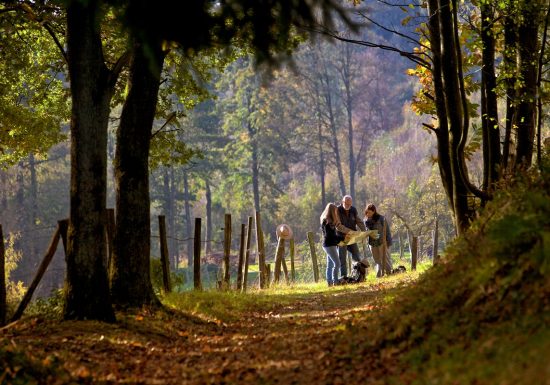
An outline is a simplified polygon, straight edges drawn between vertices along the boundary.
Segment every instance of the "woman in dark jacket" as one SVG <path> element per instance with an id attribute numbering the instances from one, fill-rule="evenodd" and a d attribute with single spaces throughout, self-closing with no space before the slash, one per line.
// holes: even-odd
<path id="1" fill-rule="evenodd" d="M 382 277 L 385 272 L 388 276 L 392 271 L 392 265 L 389 252 L 389 248 L 392 243 L 392 238 L 389 226 L 387 223 L 386 218 L 378 213 L 374 204 L 367 204 L 364 214 L 365 214 L 365 225 L 368 230 L 378 230 L 380 237 L 377 239 L 369 236 L 369 245 L 374 259 L 376 263 L 377 277 Z"/>
<path id="2" fill-rule="evenodd" d="M 340 269 L 340 262 L 338 252 L 338 243 L 344 240 L 342 236 L 337 234 L 337 231 L 346 234 L 351 230 L 341 224 L 337 210 L 337 206 L 329 202 L 320 217 L 321 228 L 323 235 L 323 248 L 327 256 L 327 262 L 326 277 L 328 285 L 332 286 L 338 283 L 339 278 L 338 276 Z"/>

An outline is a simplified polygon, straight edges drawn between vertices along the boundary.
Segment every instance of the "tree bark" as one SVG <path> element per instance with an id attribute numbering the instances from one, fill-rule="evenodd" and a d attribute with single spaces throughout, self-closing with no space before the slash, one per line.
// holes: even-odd
<path id="1" fill-rule="evenodd" d="M 105 321 L 114 321 L 115 317 L 109 296 L 109 288 L 105 263 L 107 248 L 105 233 L 106 211 L 106 156 L 108 119 L 110 110 L 109 105 L 113 92 L 114 81 L 104 63 L 101 40 L 97 20 L 99 16 L 99 4 L 97 0 L 91 0 L 87 2 L 71 1 L 67 8 L 67 36 L 68 62 L 72 99 L 71 122 L 71 164 L 70 219 L 66 260 L 67 268 L 64 315 L 64 319 L 95 319 Z"/>
<path id="2" fill-rule="evenodd" d="M 537 80 L 538 72 L 538 36 L 539 16 L 538 14 L 540 5 L 539 1 L 527 0 L 523 7 L 524 21 L 518 26 L 518 60 L 517 65 L 519 76 L 522 81 L 518 91 L 519 100 L 514 121 L 516 129 L 517 145 L 516 149 L 515 166 L 516 170 L 529 167 L 532 162 L 536 121 Z"/>
<path id="3" fill-rule="evenodd" d="M 503 170 L 508 170 L 509 166 L 513 163 L 511 159 L 513 143 L 512 142 L 512 129 L 515 112 L 516 96 L 515 84 L 517 76 L 510 75 L 515 72 L 515 61 L 517 50 L 517 27 L 512 10 L 510 5 L 504 20 L 504 40 L 503 63 L 503 72 L 507 75 L 504 81 L 506 82 L 506 116 L 504 137 L 503 144 L 502 166 Z"/>
<path id="4" fill-rule="evenodd" d="M 500 136 L 496 90 L 497 84 L 495 70 L 495 43 L 493 27 L 494 13 L 490 4 L 481 3 L 481 28 L 482 50 L 482 100 L 481 107 L 482 115 L 483 147 L 483 159 L 484 167 L 483 190 L 488 191 L 492 190 L 495 182 L 499 179 L 499 170 L 501 161 L 500 144 Z"/>
<path id="5" fill-rule="evenodd" d="M 156 306 L 160 303 L 153 291 L 150 276 L 150 207 L 149 184 L 149 154 L 152 124 L 154 119 L 162 67 L 165 55 L 160 46 L 137 44 L 136 42 L 130 67 L 128 95 L 123 107 L 120 123 L 117 133 L 117 145 L 115 154 L 116 208 L 117 217 L 114 244 L 113 267 L 111 271 L 111 290 L 114 304 L 124 307 Z"/>

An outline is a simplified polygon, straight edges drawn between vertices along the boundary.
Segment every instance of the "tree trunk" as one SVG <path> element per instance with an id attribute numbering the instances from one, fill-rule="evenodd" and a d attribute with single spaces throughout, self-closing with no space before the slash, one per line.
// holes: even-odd
<path id="1" fill-rule="evenodd" d="M 71 163 L 70 218 L 66 259 L 67 267 L 64 319 L 95 319 L 105 321 L 114 321 L 115 317 L 109 296 L 109 288 L 105 263 L 107 248 L 105 233 L 106 213 L 106 152 L 108 119 L 110 110 L 109 106 L 113 91 L 113 79 L 103 60 L 102 46 L 98 24 L 99 12 L 99 1 L 91 0 L 87 2 L 71 1 L 67 8 L 67 35 L 68 63 L 72 100 L 71 123 Z"/>
<path id="2" fill-rule="evenodd" d="M 323 209 L 326 205 L 326 177 L 325 162 L 323 144 L 323 139 L 322 134 L 321 123 L 319 120 L 318 131 L 319 157 L 319 173 L 321 188 L 321 200 Z"/>
<path id="3" fill-rule="evenodd" d="M 510 74 L 515 72 L 515 63 L 517 51 L 517 26 L 515 22 L 515 17 L 510 7 L 506 13 L 504 23 L 504 39 L 503 62 L 503 72 L 509 75 L 505 78 L 506 90 L 506 113 L 505 130 L 503 143 L 502 170 L 507 170 L 514 162 L 510 158 L 513 154 L 512 149 L 514 145 L 512 142 L 512 129 L 516 106 L 516 95 L 515 84 L 517 76 L 511 76 Z"/>
<path id="4" fill-rule="evenodd" d="M 115 154 L 116 208 L 117 217 L 114 242 L 113 267 L 111 271 L 111 290 L 114 304 L 123 307 L 156 306 L 160 304 L 153 290 L 150 278 L 150 207 L 149 184 L 149 154 L 152 126 L 154 118 L 160 81 L 160 75 L 165 55 L 159 46 L 150 45 L 146 47 L 138 43 L 134 48 L 134 54 L 130 65 L 128 95 L 123 107 L 117 135 L 117 145 Z"/>
<path id="5" fill-rule="evenodd" d="M 334 159 L 337 171 L 338 178 L 340 190 L 341 195 L 344 196 L 346 193 L 346 189 L 340 153 L 337 127 L 334 114 L 334 109 L 331 92 L 329 88 L 329 84 L 328 75 L 325 75 L 327 79 L 326 80 L 325 100 L 327 105 L 329 116 L 329 121 L 331 133 L 332 146 L 334 153 Z"/>
<path id="6" fill-rule="evenodd" d="M 168 190 L 166 214 L 168 219 L 168 245 L 170 254 L 170 258 L 173 270 L 178 269 L 179 255 L 179 249 L 177 240 L 177 236 L 176 203 L 176 185 L 174 172 L 174 168 L 170 167 L 168 171 Z"/>
<path id="7" fill-rule="evenodd" d="M 499 169 L 501 161 L 500 146 L 500 133 L 499 126 L 496 89 L 497 85 L 495 71 L 495 45 L 494 32 L 492 27 L 494 18 L 494 13 L 492 10 L 492 5 L 485 3 L 481 3 L 481 37 L 483 46 L 482 49 L 482 100 L 481 107 L 482 115 L 483 147 L 483 159 L 484 167 L 483 190 L 488 191 L 492 190 L 495 182 L 499 179 Z"/>
<path id="8" fill-rule="evenodd" d="M 212 251 L 212 210 L 212 199 L 209 179 L 207 177 L 206 181 L 206 191 L 205 195 L 206 203 L 206 223 L 205 230 L 206 228 L 205 235 L 205 256 L 209 256 Z"/>
<path id="9" fill-rule="evenodd" d="M 193 262 L 193 221 L 191 217 L 190 192 L 189 190 L 188 175 L 187 171 L 184 171 L 184 202 L 185 222 L 186 234 L 185 234 L 187 254 L 187 265 L 188 267 L 192 266 Z"/>
<path id="10" fill-rule="evenodd" d="M 259 181 L 259 157 L 257 139 L 255 136 L 251 136 L 252 140 L 251 143 L 252 149 L 251 147 L 252 156 L 251 163 L 253 195 L 254 209 L 256 212 L 260 212 L 260 204 Z M 252 128 L 249 123 L 248 132 L 254 134 L 254 130 Z"/>
<path id="11" fill-rule="evenodd" d="M 456 24 L 451 5 L 450 0 L 429 0 L 430 22 L 430 34 L 434 59 L 433 77 L 434 81 L 436 105 L 440 126 L 437 130 L 438 142 L 438 154 L 442 157 L 439 162 L 443 183 L 450 201 L 457 232 L 461 234 L 469 225 L 469 217 L 467 179 L 467 171 L 465 167 L 463 150 L 467 136 L 468 122 L 467 112 L 464 107 L 464 92 L 460 77 L 461 71 L 459 52 L 456 39 Z"/>
<path id="12" fill-rule="evenodd" d="M 515 164 L 515 169 L 527 168 L 531 165 L 534 146 L 534 141 L 536 121 L 537 80 L 538 70 L 538 24 L 540 3 L 537 1 L 526 1 L 523 8 L 524 20 L 518 27 L 518 59 L 517 66 L 519 75 L 522 80 L 518 92 L 519 99 L 514 121 L 516 129 L 517 142 Z"/>
<path id="13" fill-rule="evenodd" d="M 345 91 L 345 104 L 347 120 L 348 157 L 349 167 L 349 194 L 355 199 L 355 187 L 356 161 L 354 151 L 354 135 L 352 115 L 353 109 L 353 99 L 351 89 L 351 49 L 349 45 L 347 45 L 345 51 L 341 72 L 341 76 Z"/>
<path id="14" fill-rule="evenodd" d="M 437 0 L 429 0 L 429 27 L 433 66 L 432 69 L 432 74 L 434 85 L 434 97 L 439 126 L 435 131 L 437 139 L 438 163 L 441 178 L 451 210 L 454 206 L 453 186 L 454 182 L 451 167 L 449 130 L 445 93 L 442 72 L 441 32 Z"/>

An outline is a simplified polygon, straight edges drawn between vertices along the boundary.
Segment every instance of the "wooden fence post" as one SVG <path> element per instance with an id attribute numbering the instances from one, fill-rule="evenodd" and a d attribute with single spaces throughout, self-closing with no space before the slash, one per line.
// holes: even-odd
<path id="1" fill-rule="evenodd" d="M 245 247 L 245 236 L 246 226 L 245 224 L 241 224 L 240 242 L 239 249 L 238 271 L 237 274 L 237 290 L 241 291 L 242 289 L 243 275 L 243 270 Z"/>
<path id="2" fill-rule="evenodd" d="M 7 304 L 6 286 L 5 263 L 5 250 L 3 232 L 2 225 L 0 225 L 0 286 L 0 326 L 4 326 L 6 324 Z"/>
<path id="3" fill-rule="evenodd" d="M 60 226 L 58 222 L 58 226 L 53 236 L 47 251 L 43 259 L 33 280 L 28 289 L 11 320 L 13 322 L 19 319 L 22 315 L 24 311 L 31 299 L 33 294 L 37 287 L 50 262 L 55 254 L 59 242 L 60 236 Z"/>
<path id="4" fill-rule="evenodd" d="M 247 229 L 247 231 L 245 251 L 245 258 L 244 267 L 243 280 L 242 291 L 245 292 L 247 287 L 248 275 L 248 271 L 250 255 L 251 242 L 252 222 L 253 219 L 250 215 L 248 218 Z"/>
<path id="5" fill-rule="evenodd" d="M 285 277 L 285 281 L 287 285 L 290 283 L 289 279 L 289 275 L 288 270 L 285 259 L 285 244 L 283 241 L 282 246 L 281 259 L 281 263 Z"/>
<path id="6" fill-rule="evenodd" d="M 201 263 L 200 259 L 201 249 L 201 218 L 195 218 L 194 237 L 194 245 L 193 270 L 193 274 L 194 290 L 202 290 L 201 277 Z"/>
<path id="7" fill-rule="evenodd" d="M 281 268 L 281 263 L 282 255 L 284 252 L 284 240 L 282 237 L 278 237 L 278 241 L 276 251 L 275 257 L 274 278 L 274 283 L 278 283 L 280 278 Z"/>
<path id="8" fill-rule="evenodd" d="M 259 270 L 259 276 L 260 288 L 262 289 L 266 287 L 266 276 L 265 255 L 264 242 L 263 238 L 263 234 L 261 226 L 261 219 L 260 214 L 257 210 L 255 213 L 256 227 L 256 238 L 258 258 Z"/>
<path id="9" fill-rule="evenodd" d="M 230 279 L 230 260 L 231 238 L 232 231 L 231 226 L 231 214 L 225 214 L 224 237 L 224 270 L 223 283 L 224 289 L 229 289 Z"/>
<path id="10" fill-rule="evenodd" d="M 290 260 L 291 274 L 291 280 L 294 284 L 295 280 L 295 247 L 294 238 L 289 239 L 289 251 L 290 257 L 289 255 Z"/>
<path id="11" fill-rule="evenodd" d="M 171 290 L 170 278 L 169 273 L 170 273 L 169 266 L 167 241 L 166 236 L 165 215 L 158 215 L 159 225 L 160 249 L 161 257 L 161 261 L 163 276 L 163 285 L 165 293 L 169 293 Z"/>
<path id="12" fill-rule="evenodd" d="M 307 235 L 308 240 L 310 248 L 311 255 L 313 268 L 314 277 L 314 281 L 317 283 L 319 279 L 319 272 L 316 253 L 315 248 L 314 236 L 313 232 L 308 232 Z"/>
<path id="13" fill-rule="evenodd" d="M 416 270 L 417 262 L 418 242 L 418 237 L 414 236 L 412 237 L 411 254 L 411 270 L 414 271 Z"/>
<path id="14" fill-rule="evenodd" d="M 271 283 L 271 264 L 266 264 L 265 267 L 265 283 L 266 287 L 269 287 Z"/>

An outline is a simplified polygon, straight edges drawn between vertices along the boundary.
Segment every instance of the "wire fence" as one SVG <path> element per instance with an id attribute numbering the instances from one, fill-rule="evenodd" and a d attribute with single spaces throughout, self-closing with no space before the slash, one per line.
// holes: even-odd
<path id="1" fill-rule="evenodd" d="M 27 284 L 33 279 L 39 265 L 56 226 L 41 226 L 33 229 L 17 232 L 18 238 L 13 247 L 26 250 L 17 262 L 18 268 L 11 272 L 10 281 L 21 281 Z M 207 254 L 201 251 L 201 284 L 204 289 L 212 289 L 218 287 L 223 270 L 223 241 L 212 239 L 200 239 L 202 249 L 207 242 L 212 246 L 212 251 Z M 180 291 L 193 289 L 193 279 L 192 258 L 189 254 L 190 250 L 183 252 L 182 244 L 190 242 L 194 245 L 194 237 L 180 238 L 172 236 L 166 236 L 167 240 L 172 242 L 176 250 L 170 250 L 171 268 L 173 274 L 179 275 L 181 283 L 173 289 Z M 47 297 L 63 287 L 66 273 L 65 255 L 62 247 L 58 247 L 51 263 L 38 286 L 34 297 Z M 295 282 L 315 282 L 314 266 L 310 246 L 307 240 L 294 243 L 294 272 Z M 250 250 L 250 260 L 247 279 L 247 287 L 259 287 L 259 275 L 258 254 L 255 241 Z M 319 234 L 315 234 L 314 248 L 317 262 L 319 279 L 324 280 L 327 262 L 326 254 L 321 246 Z M 270 266 L 273 274 L 275 262 L 277 243 L 268 239 L 265 245 L 265 263 Z M 230 253 L 230 274 L 234 288 L 237 275 L 238 251 L 233 238 L 233 247 Z M 157 258 L 160 253 L 160 236 L 156 234 L 151 234 L 151 250 L 152 258 Z M 393 261 L 398 264 L 410 263 L 410 255 L 400 258 L 399 245 L 393 245 Z M 374 266 L 374 261 L 368 247 L 363 246 L 360 250 L 364 257 Z M 287 241 L 284 259 L 290 274 L 291 265 L 288 245 Z M 429 247 L 424 247 L 419 254 L 419 262 L 429 256 Z M 32 244 L 32 248 L 22 246 Z M 348 262 L 348 272 L 352 264 Z"/>

